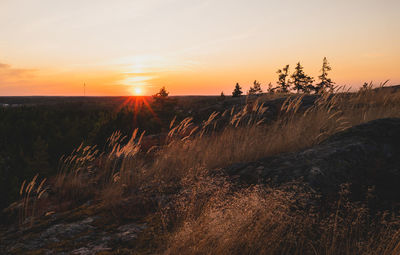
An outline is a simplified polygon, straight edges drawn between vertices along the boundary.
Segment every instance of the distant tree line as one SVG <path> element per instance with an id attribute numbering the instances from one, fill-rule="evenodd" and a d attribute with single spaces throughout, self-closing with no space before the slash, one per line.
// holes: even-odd
<path id="1" fill-rule="evenodd" d="M 324 92 L 333 92 L 335 87 L 335 83 L 328 76 L 328 72 L 332 70 L 332 69 L 326 57 L 324 57 L 321 70 L 320 71 L 321 73 L 318 77 L 318 82 L 314 84 L 315 79 L 304 72 L 304 68 L 299 61 L 294 68 L 294 72 L 290 75 L 289 70 L 290 66 L 286 65 L 281 69 L 277 70 L 278 78 L 277 85 L 273 87 L 272 83 L 269 83 L 267 89 L 266 93 L 287 93 L 291 91 L 294 91 L 298 93 L 313 93 L 318 94 Z M 261 95 L 263 92 L 261 85 L 257 80 L 255 80 L 247 93 L 249 95 Z M 240 97 L 243 93 L 242 88 L 237 82 L 232 93 L 232 97 Z"/>

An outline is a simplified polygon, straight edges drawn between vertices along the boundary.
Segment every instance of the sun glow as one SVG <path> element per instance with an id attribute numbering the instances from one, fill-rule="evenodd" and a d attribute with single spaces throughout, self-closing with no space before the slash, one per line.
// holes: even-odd
<path id="1" fill-rule="evenodd" d="M 134 87 L 132 90 L 133 95 L 139 96 L 143 95 L 143 89 L 140 87 Z"/>
<path id="2" fill-rule="evenodd" d="M 149 85 L 148 81 L 153 77 L 149 76 L 135 76 L 133 77 L 127 77 L 119 82 L 125 86 L 126 86 L 128 93 L 135 96 L 142 96 L 146 94 L 146 90 Z"/>

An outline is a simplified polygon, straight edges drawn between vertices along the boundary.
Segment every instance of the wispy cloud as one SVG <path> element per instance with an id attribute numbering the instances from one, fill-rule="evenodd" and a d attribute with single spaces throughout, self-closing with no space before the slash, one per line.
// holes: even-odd
<path id="1" fill-rule="evenodd" d="M 0 63 L 0 85 L 6 83 L 13 83 L 18 82 L 35 77 L 35 72 L 37 72 L 37 69 L 33 69 L 15 68 L 8 64 L 2 63 Z"/>

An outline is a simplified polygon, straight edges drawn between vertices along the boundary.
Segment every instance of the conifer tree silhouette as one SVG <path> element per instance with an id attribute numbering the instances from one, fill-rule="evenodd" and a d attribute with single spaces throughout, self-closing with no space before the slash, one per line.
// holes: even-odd
<path id="1" fill-rule="evenodd" d="M 258 95 L 262 94 L 261 84 L 255 80 L 252 87 L 251 86 L 248 92 L 248 95 Z"/>
<path id="2" fill-rule="evenodd" d="M 321 70 L 319 70 L 323 73 L 319 76 L 318 77 L 320 81 L 317 85 L 316 83 L 315 91 L 316 93 L 320 93 L 324 91 L 328 91 L 332 92 L 334 89 L 334 85 L 335 83 L 329 78 L 328 77 L 328 72 L 332 70 L 332 69 L 326 57 L 324 57 L 323 62 L 323 64 Z"/>
<path id="3" fill-rule="evenodd" d="M 293 89 L 297 91 L 298 94 L 301 91 L 305 93 L 309 93 L 314 90 L 316 89 L 313 85 L 314 78 L 313 78 L 309 76 L 304 73 L 303 66 L 298 62 L 295 68 L 295 70 L 291 77 L 292 79 L 290 83 L 293 85 Z"/>
<path id="4" fill-rule="evenodd" d="M 289 68 L 289 65 L 286 65 L 284 68 L 280 69 L 279 68 L 277 72 L 278 76 L 278 80 L 277 82 L 279 91 L 282 92 L 286 93 L 289 92 L 289 87 L 290 85 L 287 80 Z"/>
<path id="5" fill-rule="evenodd" d="M 232 93 L 232 97 L 239 97 L 243 94 L 242 89 L 239 84 L 240 83 L 236 83 L 234 91 Z"/>

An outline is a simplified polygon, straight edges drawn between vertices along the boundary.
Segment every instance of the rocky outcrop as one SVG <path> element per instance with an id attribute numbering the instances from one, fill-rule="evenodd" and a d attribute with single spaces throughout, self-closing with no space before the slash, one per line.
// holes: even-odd
<path id="1" fill-rule="evenodd" d="M 351 183 L 353 194 L 364 193 L 365 189 L 374 187 L 377 195 L 384 200 L 400 202 L 400 119 L 379 119 L 349 129 L 332 136 L 320 144 L 302 151 L 265 158 L 256 162 L 236 164 L 224 169 L 228 174 L 236 176 L 241 180 L 250 183 L 266 183 L 269 179 L 272 183 L 277 184 L 301 179 L 312 187 L 324 194 L 335 194 L 340 184 L 345 183 Z"/>
<path id="2" fill-rule="evenodd" d="M 116 246 L 122 254 L 130 254 L 122 252 L 125 250 L 130 250 L 135 243 L 140 233 L 148 227 L 145 223 L 124 222 L 111 216 L 101 212 L 96 206 L 87 204 L 67 212 L 53 214 L 50 216 L 44 216 L 36 219 L 32 222 L 28 221 L 24 224 L 19 226 L 14 225 L 4 232 L 0 232 L 0 254 L 75 254 L 80 255 L 101 254 L 116 250 Z"/>

